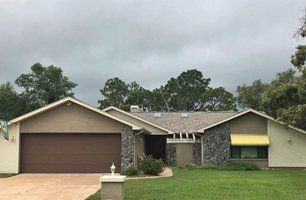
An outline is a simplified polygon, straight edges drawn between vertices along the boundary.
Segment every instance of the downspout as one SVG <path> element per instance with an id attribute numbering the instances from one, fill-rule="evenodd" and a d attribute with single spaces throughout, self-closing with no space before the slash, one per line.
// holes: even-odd
<path id="1" fill-rule="evenodd" d="M 199 135 L 200 134 L 196 134 L 200 136 L 201 144 L 201 165 L 205 164 L 204 163 L 204 131 L 203 133 Z"/>
<path id="2" fill-rule="evenodd" d="M 271 165 L 271 158 L 270 160 L 271 156 L 271 149 L 270 147 L 272 139 L 271 130 L 271 123 L 269 119 L 267 119 L 267 130 L 268 134 L 267 132 L 269 139 L 270 143 L 268 147 L 268 167 L 272 166 Z"/>
<path id="3" fill-rule="evenodd" d="M 137 163 L 136 148 L 136 136 L 141 134 L 142 132 L 143 134 L 143 129 L 140 130 L 140 131 L 134 134 L 134 162 L 133 163 L 134 167 L 137 167 Z"/>
<path id="4" fill-rule="evenodd" d="M 203 132 L 203 134 L 201 134 L 201 163 L 203 166 L 204 162 L 204 133 L 205 129 Z"/>

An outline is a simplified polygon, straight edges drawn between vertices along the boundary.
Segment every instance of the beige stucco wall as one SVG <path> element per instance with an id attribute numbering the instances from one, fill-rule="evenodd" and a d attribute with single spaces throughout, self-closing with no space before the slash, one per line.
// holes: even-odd
<path id="1" fill-rule="evenodd" d="M 176 146 L 176 161 L 177 166 L 182 166 L 191 165 L 193 162 L 193 143 L 177 143 Z"/>
<path id="2" fill-rule="evenodd" d="M 112 115 L 125 121 L 129 122 L 145 129 L 152 133 L 159 134 L 159 133 L 163 134 L 167 134 L 167 132 L 157 128 L 151 125 L 136 119 L 123 113 L 117 111 L 113 109 L 109 110 L 107 112 Z"/>
<path id="3" fill-rule="evenodd" d="M 241 116 L 230 121 L 231 134 L 262 134 L 266 135 L 268 134 L 267 125 L 267 119 L 261 116 L 257 115 L 253 113 L 248 113 L 246 114 Z M 250 163 L 254 164 L 260 168 L 268 168 L 268 159 L 231 159 L 231 161 L 236 162 L 243 162 Z"/>
<path id="4" fill-rule="evenodd" d="M 231 133 L 234 134 L 267 134 L 267 119 L 263 117 L 257 115 L 253 113 L 248 113 L 244 115 L 243 115 L 232 120 L 230 122 Z"/>
<path id="5" fill-rule="evenodd" d="M 145 148 L 144 143 L 145 145 L 144 136 L 145 135 L 139 134 L 141 135 L 136 135 L 135 138 L 135 154 L 136 158 L 135 159 L 135 163 L 134 163 L 136 167 L 138 164 L 140 158 L 141 160 L 141 156 L 142 158 L 145 152 Z"/>
<path id="6" fill-rule="evenodd" d="M 288 128 L 284 125 L 275 122 L 271 120 L 268 120 L 268 133 L 270 138 L 269 155 L 269 167 L 306 167 L 306 135 L 290 128 Z M 290 141 L 287 140 L 290 139 Z"/>
<path id="7" fill-rule="evenodd" d="M 11 140 L 12 136 L 15 138 L 15 141 L 8 141 L 3 138 L 1 134 L 0 139 L 0 173 L 18 173 L 19 171 L 19 146 L 20 140 L 19 127 L 19 123 L 15 124 L 13 124 L 9 125 L 8 129 L 9 133 L 9 137 Z"/>
<path id="8" fill-rule="evenodd" d="M 58 133 L 56 132 L 64 133 L 80 133 L 84 132 L 99 133 L 121 133 L 123 128 L 122 123 L 116 121 L 100 114 L 85 108 L 76 104 L 72 104 L 70 107 L 65 104 L 53 109 L 28 119 L 20 123 L 20 133 Z"/>

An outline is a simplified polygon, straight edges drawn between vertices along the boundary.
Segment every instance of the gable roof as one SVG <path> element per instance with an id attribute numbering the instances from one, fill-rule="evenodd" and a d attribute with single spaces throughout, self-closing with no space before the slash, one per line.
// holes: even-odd
<path id="1" fill-rule="evenodd" d="M 306 131 L 290 125 L 287 125 L 286 123 L 279 121 L 268 115 L 262 112 L 257 111 L 253 109 L 247 109 L 240 112 L 235 115 L 228 118 L 215 123 L 203 128 L 196 131 L 197 132 L 202 133 L 206 130 L 213 127 L 221 124 L 231 120 L 248 113 L 253 113 L 260 116 L 278 123 L 284 125 L 288 126 L 290 128 L 300 132 L 306 134 Z"/>
<path id="2" fill-rule="evenodd" d="M 251 109 L 247 109 L 239 112 L 205 112 L 201 111 L 197 112 L 188 112 L 189 116 L 185 118 L 181 117 L 181 112 L 159 112 L 161 113 L 160 117 L 154 117 L 154 112 L 137 112 L 129 113 L 132 115 L 142 119 L 158 125 L 168 129 L 174 132 L 185 132 L 192 133 L 190 132 L 202 133 L 206 130 L 213 127 L 221 124 L 246 114 L 250 112 L 265 118 L 281 124 L 286 125 L 290 128 L 300 132 L 306 134 L 306 131 L 292 126 L 285 123 L 277 120 L 270 116 L 264 113 Z"/>
<path id="3" fill-rule="evenodd" d="M 134 113 L 124 111 L 118 108 L 113 106 L 110 106 L 104 109 L 103 110 L 103 111 L 107 112 L 111 110 L 115 110 L 132 118 L 140 121 L 156 128 L 166 132 L 168 133 L 172 133 L 173 132 L 169 129 L 165 128 L 165 126 L 160 126 L 159 124 L 153 123 L 140 117 L 133 115 Z"/>
<path id="4" fill-rule="evenodd" d="M 157 125 L 165 128 L 173 132 L 183 132 L 192 133 L 204 127 L 206 127 L 228 118 L 237 114 L 237 112 L 205 112 L 200 111 L 196 112 L 188 112 L 188 117 L 181 117 L 181 112 L 158 112 L 161 114 L 160 117 L 155 117 L 153 114 L 157 112 L 132 112 L 129 114 L 150 122 Z"/>
<path id="5" fill-rule="evenodd" d="M 9 121 L 9 124 L 11 124 L 19 122 L 27 119 L 31 117 L 35 116 L 52 109 L 56 107 L 64 104 L 68 102 L 71 102 L 88 109 L 92 111 L 112 119 L 116 121 L 120 122 L 129 126 L 132 127 L 133 130 L 141 130 L 142 128 L 133 124 L 113 116 L 101 110 L 74 98 L 70 97 L 67 97 L 47 105 L 35 110 L 18 117 L 13 119 Z"/>

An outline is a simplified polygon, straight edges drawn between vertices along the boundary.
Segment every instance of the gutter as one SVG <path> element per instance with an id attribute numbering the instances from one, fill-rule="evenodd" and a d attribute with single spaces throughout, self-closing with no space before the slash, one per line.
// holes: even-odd
<path id="1" fill-rule="evenodd" d="M 141 134 L 142 132 L 143 134 L 143 129 L 140 130 L 140 131 L 134 134 L 134 160 L 133 164 L 134 162 L 134 167 L 138 168 L 137 167 L 137 163 L 136 150 L 136 136 Z"/>
<path id="2" fill-rule="evenodd" d="M 202 135 L 201 133 L 201 163 L 203 166 L 204 162 L 204 131 Z"/>
<path id="3" fill-rule="evenodd" d="M 203 133 L 195 132 L 196 135 L 200 136 L 201 142 L 201 165 L 204 165 L 204 131 L 206 130 L 203 130 Z"/>

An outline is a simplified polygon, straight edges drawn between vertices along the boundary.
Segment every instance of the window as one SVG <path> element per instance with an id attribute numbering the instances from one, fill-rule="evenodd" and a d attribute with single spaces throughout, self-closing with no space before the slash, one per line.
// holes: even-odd
<path id="1" fill-rule="evenodd" d="M 182 118 L 188 118 L 189 116 L 187 112 L 182 112 L 181 115 Z"/>
<path id="2" fill-rule="evenodd" d="M 253 146 L 231 146 L 231 158 L 235 158 L 248 159 L 248 158 L 253 159 L 264 159 L 268 158 L 268 147 L 264 146 L 257 146 L 259 147 Z"/>
<path id="3" fill-rule="evenodd" d="M 241 147 L 241 158 L 257 158 L 257 147 Z"/>
<path id="4" fill-rule="evenodd" d="M 268 148 L 266 147 L 257 147 L 257 150 L 258 158 L 268 158 Z"/>
<path id="5" fill-rule="evenodd" d="M 155 112 L 154 115 L 155 118 L 160 118 L 161 117 L 161 113 L 159 112 Z"/>
<path id="6" fill-rule="evenodd" d="M 231 158 L 240 158 L 241 152 L 241 151 L 240 147 L 232 146 L 231 149 Z"/>

